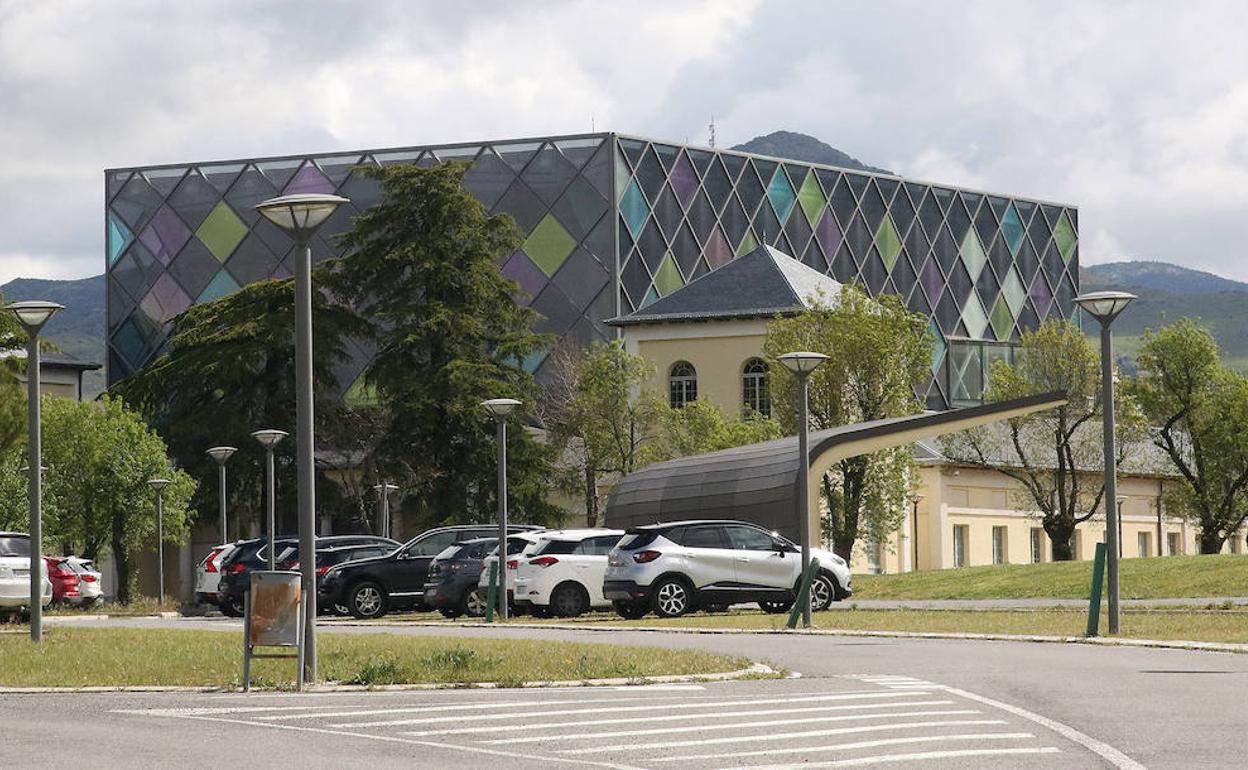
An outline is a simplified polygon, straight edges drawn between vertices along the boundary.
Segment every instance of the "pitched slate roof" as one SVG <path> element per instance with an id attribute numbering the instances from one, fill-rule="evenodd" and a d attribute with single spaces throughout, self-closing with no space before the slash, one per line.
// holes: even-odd
<path id="1" fill-rule="evenodd" d="M 841 284 L 784 253 L 764 244 L 716 270 L 703 275 L 665 297 L 628 315 L 608 320 L 608 324 L 622 326 L 679 321 L 692 321 L 766 317 L 795 314 L 810 307 L 807 300 L 821 291 L 831 300 L 840 293 Z"/>

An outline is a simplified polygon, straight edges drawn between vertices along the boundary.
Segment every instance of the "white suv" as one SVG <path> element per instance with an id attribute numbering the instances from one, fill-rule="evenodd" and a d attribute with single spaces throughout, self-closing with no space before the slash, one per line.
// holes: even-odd
<path id="1" fill-rule="evenodd" d="M 30 542 L 29 535 L 22 533 L 0 532 L 0 615 L 12 614 L 29 607 L 30 602 Z M 48 579 L 45 559 L 39 558 L 38 564 L 42 577 L 42 607 L 50 605 L 52 598 L 52 582 Z"/>
<path id="2" fill-rule="evenodd" d="M 674 522 L 630 529 L 609 556 L 603 589 L 604 597 L 612 601 L 617 613 L 626 618 L 638 618 L 652 610 L 661 617 L 676 617 L 698 608 L 720 609 L 734 603 L 757 602 L 764 611 L 783 612 L 790 607 L 800 587 L 801 562 L 799 549 L 784 537 L 747 522 L 710 520 Z M 845 560 L 829 551 L 811 548 L 810 555 L 820 568 L 811 586 L 811 609 L 824 610 L 834 601 L 851 596 L 851 576 Z"/>
<path id="3" fill-rule="evenodd" d="M 555 615 L 561 617 L 576 617 L 591 609 L 611 607 L 611 603 L 602 593 L 608 555 L 625 533 L 621 530 L 585 529 L 542 533 L 539 543 L 519 559 L 514 579 L 514 596 L 517 607 L 530 606 L 536 615 Z"/>

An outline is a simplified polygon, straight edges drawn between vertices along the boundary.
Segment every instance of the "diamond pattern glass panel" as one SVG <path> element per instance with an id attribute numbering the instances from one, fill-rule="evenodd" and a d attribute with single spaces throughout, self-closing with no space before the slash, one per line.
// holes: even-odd
<path id="1" fill-rule="evenodd" d="M 1022 245 L 1025 233 L 1023 225 L 1018 213 L 1013 204 L 1010 204 L 1006 210 L 1001 223 L 1001 232 L 1012 256 L 1017 256 Z"/>
<path id="2" fill-rule="evenodd" d="M 108 242 L 107 246 L 108 254 L 108 266 L 113 266 L 119 257 L 130 243 L 133 237 L 128 227 L 116 216 L 111 211 L 108 215 Z"/>
<path id="3" fill-rule="evenodd" d="M 962 311 L 961 318 L 969 336 L 973 338 L 982 339 L 989 324 L 989 318 L 977 294 L 972 293 L 968 299 Z"/>
<path id="4" fill-rule="evenodd" d="M 220 202 L 212 211 L 196 231 L 196 236 L 222 264 L 230 255 L 248 231 L 247 227 L 226 203 Z"/>
<path id="5" fill-rule="evenodd" d="M 553 216 L 548 214 L 541 221 L 525 241 L 522 249 L 548 277 L 553 276 L 576 246 L 576 241 Z"/>
<path id="6" fill-rule="evenodd" d="M 973 281 L 977 280 L 987 260 L 983 247 L 976 233 L 968 231 L 959 251 L 959 256 Z"/>
<path id="7" fill-rule="evenodd" d="M 646 219 L 649 214 L 649 207 L 635 180 L 629 182 L 620 204 L 621 213 L 628 228 L 634 239 L 639 238 Z"/>
<path id="8" fill-rule="evenodd" d="M 796 195 L 792 186 L 786 175 L 781 173 L 775 173 L 768 188 L 768 196 L 780 222 L 785 222 L 796 200 Z"/>
<path id="9" fill-rule="evenodd" d="M 999 296 L 994 306 L 991 315 L 991 325 L 997 340 L 1004 341 L 1009 339 L 1013 328 L 1013 317 L 1003 296 Z"/>
<path id="10" fill-rule="evenodd" d="M 168 205 L 163 205 L 158 211 L 143 232 L 140 238 L 149 251 L 167 265 L 191 236 L 191 232 Z"/>
<path id="11" fill-rule="evenodd" d="M 901 251 L 902 245 L 896 229 L 890 216 L 886 214 L 883 219 L 875 235 L 874 244 L 880 255 L 886 268 L 891 273 Z"/>
<path id="12" fill-rule="evenodd" d="M 1054 240 L 1064 262 L 1069 263 L 1075 251 L 1076 235 L 1065 212 L 1063 212 L 1053 232 Z"/>

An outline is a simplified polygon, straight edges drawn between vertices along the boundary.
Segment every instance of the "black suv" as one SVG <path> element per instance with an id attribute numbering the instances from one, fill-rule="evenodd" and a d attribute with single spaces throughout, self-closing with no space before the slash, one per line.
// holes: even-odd
<path id="1" fill-rule="evenodd" d="M 268 563 L 267 538 L 257 538 L 239 542 L 222 563 L 218 594 L 218 605 L 222 613 L 230 617 L 243 617 L 244 598 L 249 588 L 249 572 L 254 569 L 266 569 Z M 325 547 L 372 544 L 389 545 L 390 549 L 397 547 L 397 543 L 387 538 L 369 535 L 339 535 L 316 538 L 317 549 Z M 284 536 L 274 540 L 278 557 L 285 551 L 298 545 L 298 537 Z"/>
<path id="2" fill-rule="evenodd" d="M 426 608 L 423 601 L 423 592 L 433 558 L 455 542 L 497 536 L 498 527 L 493 524 L 443 526 L 429 530 L 407 542 L 403 547 L 385 556 L 350 562 L 330 569 L 324 576 L 320 586 L 319 603 L 325 606 L 343 606 L 356 618 L 375 618 L 397 609 Z M 542 528 L 530 525 L 509 525 L 508 532 L 534 531 Z"/>

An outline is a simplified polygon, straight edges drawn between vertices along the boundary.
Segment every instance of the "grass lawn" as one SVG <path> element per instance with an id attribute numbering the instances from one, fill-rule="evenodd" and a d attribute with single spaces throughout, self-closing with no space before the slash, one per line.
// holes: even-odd
<path id="1" fill-rule="evenodd" d="M 319 636 L 321 678 L 334 682 L 366 684 L 498 682 L 510 686 L 526 681 L 565 680 L 714 673 L 742 669 L 750 664 L 746 659 L 700 652 L 552 641 L 451 639 L 380 634 L 354 635 L 325 633 Z M 23 634 L 0 634 L 0 686 L 105 686 L 152 685 L 237 686 L 241 681 L 242 636 L 214 631 L 50 627 L 43 644 L 35 646 Z M 295 661 L 254 660 L 253 684 L 260 686 L 293 683 Z"/>
<path id="2" fill-rule="evenodd" d="M 1090 590 L 1092 561 L 1020 565 L 998 565 L 886 575 L 854 575 L 854 599 L 985 599 L 1040 598 L 1086 599 Z M 1124 558 L 1120 563 L 1121 597 L 1145 599 L 1248 596 L 1248 555 L 1241 554 Z"/>

